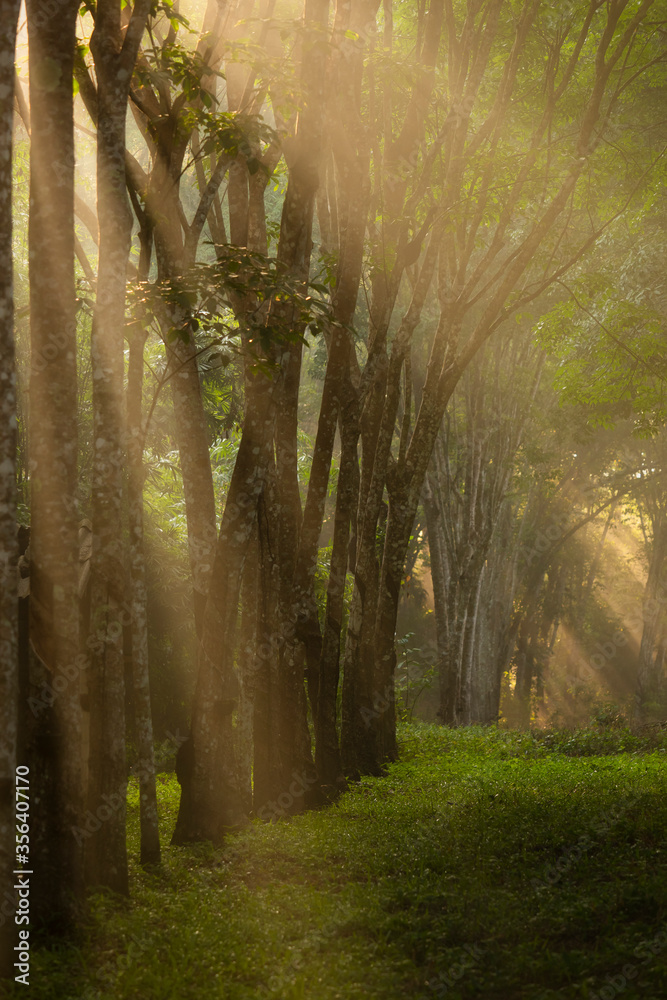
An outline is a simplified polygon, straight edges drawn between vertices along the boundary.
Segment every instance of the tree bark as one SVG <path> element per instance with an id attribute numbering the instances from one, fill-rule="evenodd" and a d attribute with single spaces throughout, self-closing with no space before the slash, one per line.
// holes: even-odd
<path id="1" fill-rule="evenodd" d="M 661 660 L 658 654 L 659 643 L 664 629 L 665 615 L 665 591 L 664 568 L 667 561 L 667 519 L 663 514 L 654 531 L 648 575 L 643 598 L 643 627 L 639 655 L 636 692 L 635 693 L 635 719 L 640 722 L 644 722 L 659 711 L 660 700 L 664 683 L 660 670 Z"/>
<path id="2" fill-rule="evenodd" d="M 179 815 L 172 842 L 179 843 L 196 840 L 220 842 L 226 830 L 243 824 L 247 813 L 235 784 L 237 774 L 232 729 L 232 714 L 238 698 L 238 682 L 234 670 L 234 640 L 243 568 L 249 543 L 256 523 L 259 499 L 264 489 L 273 450 L 275 402 L 272 383 L 260 373 L 251 384 L 243 431 L 224 510 L 204 617 L 202 638 L 199 647 L 198 673 L 193 707 L 191 752 L 184 764 Z"/>
<path id="3" fill-rule="evenodd" d="M 355 396 L 350 379 L 352 357 L 349 333 L 345 329 L 354 315 L 360 278 L 368 203 L 368 157 L 359 108 L 361 78 L 363 67 L 363 43 L 350 43 L 344 32 L 364 27 L 378 5 L 359 3 L 353 5 L 337 4 L 332 36 L 340 40 L 331 64 L 328 103 L 329 129 L 346 128 L 345 143 L 347 148 L 339 173 L 339 198 L 346 206 L 340 237 L 341 250 L 332 302 L 333 329 L 331 335 L 307 498 L 305 506 L 294 583 L 298 636 L 305 648 L 315 732 L 318 776 L 332 787 L 341 775 L 336 718 L 336 705 L 339 670 L 339 644 L 350 513 L 341 516 L 339 500 L 349 507 L 350 446 L 343 445 L 330 574 L 327 619 L 328 636 L 321 635 L 314 591 L 318 539 L 321 531 L 337 423 L 345 437 L 344 425 L 355 424 Z M 318 187 L 318 212 L 324 213 L 325 186 L 323 180 Z M 320 157 L 320 170 L 324 173 L 324 158 Z"/>
<path id="4" fill-rule="evenodd" d="M 127 489 L 129 524 L 129 563 L 131 618 L 131 641 L 134 723 L 139 758 L 138 773 L 140 796 L 140 858 L 142 865 L 159 864 L 161 859 L 158 818 L 149 670 L 146 573 L 145 559 L 143 487 L 144 483 L 143 450 L 144 431 L 142 413 L 144 332 L 138 331 L 131 335 L 127 381 L 128 464 Z"/>
<path id="5" fill-rule="evenodd" d="M 86 873 L 89 884 L 106 886 L 120 894 L 128 894 L 126 830 L 125 690 L 122 609 L 129 583 L 127 555 L 123 530 L 123 474 L 127 455 L 123 389 L 124 367 L 125 288 L 132 229 L 132 216 L 126 189 L 125 126 L 130 80 L 150 6 L 148 0 L 137 0 L 123 41 L 119 0 L 99 0 L 91 42 L 97 80 L 97 209 L 99 232 L 97 295 L 91 339 L 94 435 L 92 497 L 93 546 L 91 565 L 91 629 L 105 637 L 91 648 L 90 695 L 90 752 L 88 808 L 94 814 L 113 798 L 118 804 L 86 844 Z M 145 680 L 144 676 L 138 686 L 140 716 L 138 730 L 145 743 Z"/>
<path id="6" fill-rule="evenodd" d="M 16 392 L 12 255 L 12 177 L 14 62 L 19 0 L 0 0 L 0 667 L 0 832 L 0 896 L 2 901 L 0 931 L 0 978 L 14 978 L 15 935 L 13 886 L 16 852 L 14 811 L 17 756 L 19 623 L 17 582 L 18 544 L 16 470 Z"/>
<path id="7" fill-rule="evenodd" d="M 81 811 L 81 663 L 78 655 L 78 575 L 77 452 L 76 309 L 74 274 L 74 161 L 72 84 L 78 0 L 64 0 L 55 17 L 47 0 L 27 0 L 31 116 L 30 247 L 31 363 L 30 400 L 31 482 L 31 641 L 55 697 L 42 714 L 36 758 L 30 761 L 35 781 L 44 793 L 36 809 L 40 835 L 31 837 L 31 859 L 39 877 L 32 887 L 31 900 L 35 923 L 62 931 L 72 927 L 80 910 L 83 889 Z"/>
<path id="8" fill-rule="evenodd" d="M 267 507 L 268 526 L 278 553 L 279 587 L 279 625 L 283 638 L 279 650 L 280 689 L 279 693 L 281 784 L 276 793 L 286 795 L 296 773 L 313 781 L 314 775 L 304 682 L 304 649 L 296 634 L 296 626 L 301 610 L 295 580 L 302 515 L 297 469 L 297 418 L 302 349 L 301 340 L 290 340 L 279 347 L 281 369 L 276 386 L 277 400 L 275 435 L 276 470 L 275 504 Z M 282 214 L 277 256 L 280 264 L 300 281 L 307 282 L 310 270 L 313 216 L 321 162 L 325 73 L 322 68 L 326 52 L 323 34 L 328 18 L 329 0 L 305 0 L 301 78 L 305 99 L 299 115 L 289 170 L 289 178 Z M 268 320 L 276 319 L 294 330 L 294 321 L 288 314 L 291 307 L 272 302 Z M 292 796 L 291 812 L 304 808 L 305 796 Z"/>

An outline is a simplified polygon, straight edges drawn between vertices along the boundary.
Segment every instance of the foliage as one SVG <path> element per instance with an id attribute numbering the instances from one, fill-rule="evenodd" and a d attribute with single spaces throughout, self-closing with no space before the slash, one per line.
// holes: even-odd
<path id="1" fill-rule="evenodd" d="M 436 669 L 434 664 L 425 662 L 421 647 L 414 645 L 415 633 L 407 632 L 396 640 L 397 652 L 397 663 L 395 677 L 395 685 L 397 709 L 397 714 L 402 722 L 412 722 L 418 700 L 422 694 L 430 688 L 435 678 Z"/>

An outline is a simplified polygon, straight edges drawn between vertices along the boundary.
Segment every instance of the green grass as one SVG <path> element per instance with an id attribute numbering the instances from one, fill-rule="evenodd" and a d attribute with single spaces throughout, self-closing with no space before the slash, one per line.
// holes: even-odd
<path id="1" fill-rule="evenodd" d="M 548 1000 L 559 998 L 665 998 L 667 992 L 667 754 L 659 743 L 620 732 L 595 743 L 595 734 L 530 735 L 487 729 L 451 730 L 415 724 L 401 729 L 402 757 L 385 779 L 365 779 L 331 807 L 272 825 L 255 824 L 217 849 L 166 848 L 162 874 L 147 875 L 132 861 L 132 903 L 95 896 L 91 923 L 78 947 L 34 952 L 29 996 L 43 1000 L 159 1000 L 275 998 L 279 1000 L 353 998 L 480 998 Z M 160 775 L 160 797 L 166 844 L 175 816 L 179 792 L 173 775 Z M 131 801 L 130 850 L 137 856 L 137 791 Z"/>

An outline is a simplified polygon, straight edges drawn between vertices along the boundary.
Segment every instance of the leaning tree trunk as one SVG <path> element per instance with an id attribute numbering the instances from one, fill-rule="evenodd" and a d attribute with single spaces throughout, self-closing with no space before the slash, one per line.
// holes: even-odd
<path id="1" fill-rule="evenodd" d="M 18 545 L 16 512 L 16 407 L 12 254 L 12 160 L 14 61 L 19 0 L 0 0 L 0 730 L 2 737 L 0 746 L 0 978 L 13 977 L 15 926 L 13 919 L 14 897 L 10 888 L 15 880 L 12 873 L 15 867 L 14 790 L 16 759 L 18 697 L 18 604 L 17 581 Z"/>
<path id="2" fill-rule="evenodd" d="M 38 836 L 31 839 L 33 869 L 39 872 L 30 894 L 35 923 L 63 930 L 74 924 L 83 890 L 82 845 L 87 835 L 81 828 L 81 664 L 78 658 L 78 591 L 76 305 L 74 273 L 74 216 L 73 65 L 79 0 L 63 0 L 55 16 L 48 0 L 27 0 L 31 117 L 31 164 L 29 232 L 31 332 L 30 432 L 31 452 L 31 642 L 54 696 L 40 718 L 39 746 L 34 747 L 33 801 L 42 796 L 37 814 Z"/>

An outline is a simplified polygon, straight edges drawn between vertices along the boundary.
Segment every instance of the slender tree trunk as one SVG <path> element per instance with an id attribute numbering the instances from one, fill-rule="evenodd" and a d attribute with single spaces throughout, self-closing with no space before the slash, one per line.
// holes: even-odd
<path id="1" fill-rule="evenodd" d="M 448 584 L 448 571 L 445 542 L 442 523 L 442 510 L 438 495 L 439 481 L 435 467 L 433 465 L 433 476 L 429 474 L 424 483 L 423 502 L 426 518 L 432 584 L 433 588 L 436 637 L 437 675 L 439 679 L 445 676 L 444 668 L 448 639 L 447 594 Z"/>
<path id="2" fill-rule="evenodd" d="M 643 723 L 655 712 L 659 703 L 661 683 L 659 672 L 660 660 L 657 656 L 657 649 L 664 626 L 665 615 L 664 608 L 664 568 L 667 561 L 667 521 L 663 518 L 654 534 L 648 576 L 643 599 L 643 615 L 644 621 L 639 656 L 635 702 L 635 719 Z"/>
<path id="3" fill-rule="evenodd" d="M 258 508 L 258 561 L 259 581 L 257 629 L 258 633 L 256 683 L 253 720 L 254 758 L 253 806 L 255 815 L 264 820 L 271 820 L 285 814 L 282 807 L 274 797 L 281 784 L 283 769 L 279 756 L 280 740 L 279 683 L 277 648 L 275 625 L 278 614 L 279 588 L 279 570 L 268 527 L 267 509 L 272 503 L 273 477 L 271 475 L 259 499 Z"/>
<path id="4" fill-rule="evenodd" d="M 353 347 L 346 327 L 353 321 L 360 282 L 370 190 L 368 140 L 361 120 L 360 107 L 364 49 L 358 42 L 350 42 L 347 32 L 359 32 L 361 37 L 376 14 L 377 2 L 339 3 L 336 7 L 333 36 L 337 44 L 337 58 L 333 60 L 330 93 L 330 114 L 338 128 L 345 127 L 346 151 L 338 163 L 339 184 L 337 194 L 330 181 L 331 197 L 343 206 L 340 229 L 336 220 L 335 241 L 340 248 L 332 310 L 336 327 L 332 332 L 307 501 L 304 516 L 296 583 L 303 593 L 303 635 L 315 692 L 313 712 L 316 748 L 316 764 L 319 777 L 327 786 L 341 785 L 341 764 L 337 726 L 337 700 L 339 680 L 340 644 L 351 518 L 358 496 L 358 398 L 351 379 Z M 321 528 L 337 422 L 341 433 L 341 453 L 324 629 L 320 634 L 314 591 L 314 577 L 317 559 L 317 542 Z M 318 214 L 328 228 L 333 224 L 324 181 L 318 189 Z M 329 159 L 329 173 L 333 174 L 333 163 Z"/>
<path id="5" fill-rule="evenodd" d="M 64 0 L 55 16 L 47 0 L 27 0 L 31 123 L 30 219 L 29 224 L 31 333 L 30 431 L 31 451 L 31 640 L 55 696 L 41 715 L 40 742 L 34 766 L 33 796 L 43 793 L 38 811 L 39 835 L 31 838 L 31 862 L 38 875 L 31 887 L 31 909 L 35 923 L 63 931 L 72 926 L 79 912 L 83 887 L 81 813 L 81 663 L 78 657 L 78 594 L 76 308 L 74 273 L 74 217 L 73 66 L 78 0 Z"/>
<path id="6" fill-rule="evenodd" d="M 92 495 L 93 551 L 91 565 L 91 628 L 104 639 L 91 648 L 90 697 L 90 753 L 88 808 L 94 815 L 112 800 L 117 804 L 86 845 L 87 881 L 126 894 L 128 890 L 126 842 L 125 677 L 122 612 L 129 580 L 123 528 L 123 474 L 126 462 L 126 427 L 124 419 L 124 356 L 125 288 L 133 219 L 126 190 L 125 129 L 129 84 L 149 8 L 146 0 L 137 2 L 122 45 L 120 5 L 116 0 L 99 0 L 91 43 L 97 80 L 97 209 L 99 229 L 99 258 L 96 301 L 91 344 L 93 383 L 94 446 Z M 145 742 L 145 679 L 138 685 L 139 731 L 141 740 Z"/>
<path id="7" fill-rule="evenodd" d="M 193 587 L 193 606 L 197 635 L 200 641 L 203 633 L 203 618 L 216 548 L 217 530 L 209 435 L 202 397 L 196 347 L 189 310 L 173 300 L 159 302 L 158 315 L 171 376 L 169 380 L 174 408 L 175 434 L 179 455 L 185 503 L 188 534 L 188 548 Z M 151 173 L 146 204 L 153 220 L 158 279 L 177 289 L 188 266 L 194 262 L 197 246 L 188 248 L 190 256 L 186 253 L 180 221 L 180 178 L 186 145 L 181 135 L 159 147 Z"/>
<path id="8" fill-rule="evenodd" d="M 337 719 L 342 625 L 343 621 L 345 588 L 348 565 L 351 522 L 358 498 L 359 476 L 357 451 L 358 429 L 355 422 L 356 409 L 354 392 L 350 383 L 345 416 L 341 422 L 341 453 L 337 489 L 333 536 L 319 669 L 319 682 L 315 722 L 316 740 L 316 763 L 319 776 L 325 784 L 332 785 L 338 782 L 343 770 L 338 734 Z"/>
<path id="9" fill-rule="evenodd" d="M 144 476 L 142 447 L 144 435 L 142 412 L 144 331 L 133 334 L 130 343 L 127 392 L 128 454 L 127 490 L 129 522 L 129 557 L 134 721 L 139 758 L 140 814 L 140 829 L 141 833 L 140 854 L 142 865 L 159 864 L 161 858 L 157 806 L 152 716 L 150 693 L 148 643 L 147 598 L 145 567 L 143 490 Z"/>
<path id="10" fill-rule="evenodd" d="M 236 713 L 235 738 L 235 757 L 237 765 L 237 787 L 242 797 L 249 805 L 252 801 L 253 775 L 253 722 L 255 707 L 257 665 L 259 592 L 258 538 L 256 528 L 251 537 L 244 567 L 241 596 L 242 608 L 240 632 L 239 673 L 240 692 Z"/>
<path id="11" fill-rule="evenodd" d="M 472 707 L 475 693 L 473 689 L 473 668 L 475 647 L 478 640 L 478 615 L 480 594 L 484 572 L 484 564 L 472 566 L 472 578 L 468 591 L 467 609 L 465 626 L 463 638 L 462 655 L 460 702 L 458 713 L 461 723 L 468 726 L 472 721 Z"/>
<path id="12" fill-rule="evenodd" d="M 172 374 L 170 381 L 174 410 L 177 441 L 185 501 L 188 530 L 188 547 L 193 586 L 193 602 L 196 630 L 200 640 L 203 633 L 203 619 L 216 549 L 216 520 L 215 499 L 209 447 L 209 436 L 203 404 L 194 338 L 190 332 L 186 345 L 177 339 L 168 345 L 167 354 Z M 168 337 L 167 324 L 163 323 L 163 330 Z"/>
<path id="13" fill-rule="evenodd" d="M 0 734 L 0 912 L 2 916 L 0 927 L 0 978 L 14 977 L 16 932 L 13 919 L 14 897 L 9 887 L 13 885 L 16 854 L 14 817 L 18 708 L 18 613 L 17 570 L 18 556 L 16 470 L 16 402 L 12 257 L 12 161 L 14 61 L 19 0 L 0 0 Z"/>
<path id="14" fill-rule="evenodd" d="M 310 735 L 308 730 L 306 694 L 304 684 L 304 649 L 295 632 L 300 610 L 295 580 L 302 515 L 297 472 L 297 418 L 302 346 L 299 340 L 281 347 L 281 373 L 276 387 L 277 395 L 275 450 L 276 454 L 276 505 L 267 509 L 269 523 L 279 555 L 279 619 L 284 639 L 279 649 L 280 688 L 280 757 L 283 771 L 279 793 L 284 794 L 295 773 L 314 777 Z M 329 0 L 304 0 L 304 38 L 301 77 L 305 95 L 304 105 L 300 112 L 294 142 L 294 151 L 281 219 L 278 259 L 292 275 L 305 282 L 309 278 L 314 207 L 319 181 L 323 127 L 324 88 L 326 77 L 322 65 L 326 50 L 323 36 L 328 16 Z M 286 310 L 277 303 L 272 303 L 270 314 L 289 322 Z M 303 808 L 304 796 L 293 796 L 292 812 Z"/>

